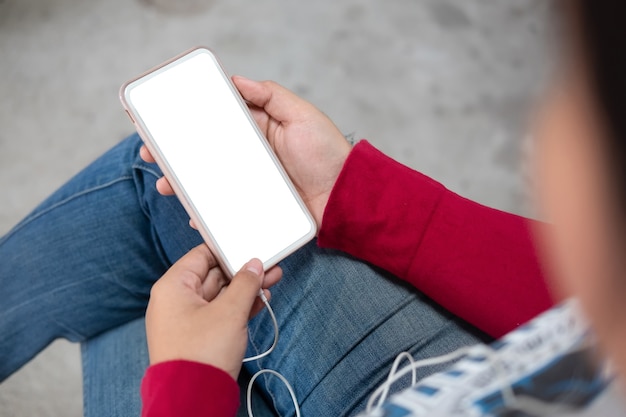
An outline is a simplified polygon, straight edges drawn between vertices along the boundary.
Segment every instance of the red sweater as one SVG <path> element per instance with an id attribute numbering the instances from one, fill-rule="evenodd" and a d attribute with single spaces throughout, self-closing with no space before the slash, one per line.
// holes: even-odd
<path id="1" fill-rule="evenodd" d="M 532 221 L 524 218 L 486 207 L 456 195 L 435 181 L 394 161 L 378 151 L 365 141 L 361 141 L 351 152 L 335 185 L 326 208 L 318 239 L 319 246 L 339 249 L 385 269 L 416 287 L 448 310 L 495 337 L 499 337 L 551 306 L 552 302 L 543 278 L 531 238 Z M 238 386 L 228 374 L 211 366 L 187 361 L 173 361 L 150 366 L 142 383 L 143 417 L 188 416 L 234 416 L 239 404 Z"/>

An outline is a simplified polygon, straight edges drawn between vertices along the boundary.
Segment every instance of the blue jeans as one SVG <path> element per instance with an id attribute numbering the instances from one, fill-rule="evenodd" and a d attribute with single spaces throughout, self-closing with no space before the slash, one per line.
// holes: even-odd
<path id="1" fill-rule="evenodd" d="M 175 197 L 160 196 L 153 184 L 161 174 L 156 165 L 143 162 L 137 154 L 142 141 L 134 134 L 109 151 L 48 198 L 0 241 L 0 381 L 9 376 L 59 336 L 82 344 L 85 410 L 87 416 L 128 416 L 140 414 L 139 385 L 148 362 L 143 317 L 152 284 L 180 257 L 202 240 L 188 225 L 188 217 Z M 241 379 L 263 367 L 280 371 L 294 387 L 304 415 L 351 415 L 363 409 L 369 394 L 384 380 L 395 357 L 401 351 L 409 351 L 417 358 L 433 357 L 484 340 L 484 335 L 436 305 L 424 295 L 381 270 L 336 251 L 320 249 L 313 241 L 281 263 L 285 277 L 273 289 L 272 303 L 282 332 L 277 349 L 267 358 L 246 365 Z M 257 416 L 269 413 L 290 416 L 293 407 L 287 391 L 275 377 L 260 377 L 256 395 Z M 266 311 L 251 321 L 248 356 L 264 351 L 272 342 L 273 328 Z M 431 368 L 420 371 L 422 377 L 436 370 Z"/>

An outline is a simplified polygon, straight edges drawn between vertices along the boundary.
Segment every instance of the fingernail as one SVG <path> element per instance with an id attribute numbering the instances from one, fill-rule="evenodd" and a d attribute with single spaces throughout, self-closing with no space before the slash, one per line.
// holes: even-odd
<path id="1" fill-rule="evenodd" d="M 263 266 L 259 259 L 254 259 L 252 260 L 246 264 L 246 270 L 251 272 L 258 276 L 262 274 L 263 270 Z"/>

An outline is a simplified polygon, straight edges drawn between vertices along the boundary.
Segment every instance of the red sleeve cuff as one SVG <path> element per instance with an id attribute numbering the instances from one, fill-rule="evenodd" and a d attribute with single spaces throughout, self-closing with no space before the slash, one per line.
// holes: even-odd
<path id="1" fill-rule="evenodd" d="M 445 189 L 442 185 L 428 177 L 401 164 L 383 154 L 363 139 L 352 150 L 335 184 L 326 207 L 318 237 L 318 244 L 322 247 L 327 247 L 344 251 L 356 257 L 373 263 L 402 278 L 406 277 L 423 235 L 427 229 L 432 215 Z"/>
<path id="2" fill-rule="evenodd" d="M 142 382 L 141 393 L 143 405 L 142 410 L 142 417 L 198 417 L 203 416 L 222 417 L 231 417 L 235 416 L 239 407 L 239 388 L 235 380 L 225 372 L 212 366 L 196 362 L 181 360 L 160 363 L 149 367 Z"/>

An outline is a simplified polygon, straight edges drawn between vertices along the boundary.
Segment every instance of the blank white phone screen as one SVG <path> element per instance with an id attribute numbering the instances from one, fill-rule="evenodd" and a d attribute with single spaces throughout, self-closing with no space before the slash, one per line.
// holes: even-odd
<path id="1" fill-rule="evenodd" d="M 224 260 L 232 271 L 237 271 L 248 261 L 255 257 L 267 264 L 277 255 L 296 248 L 312 238 L 315 226 L 298 201 L 263 143 L 250 119 L 242 109 L 212 54 L 197 50 L 185 58 L 162 68 L 127 88 L 126 94 L 127 100 L 178 181 L 184 193 L 222 253 Z"/>

